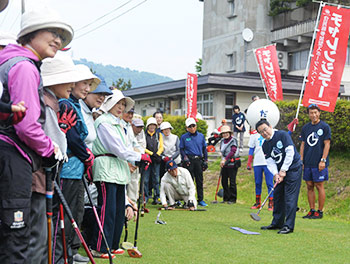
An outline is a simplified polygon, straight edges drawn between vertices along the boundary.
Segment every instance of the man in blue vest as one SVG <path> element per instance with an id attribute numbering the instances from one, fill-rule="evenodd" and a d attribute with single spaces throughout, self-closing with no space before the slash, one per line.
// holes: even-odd
<path id="1" fill-rule="evenodd" d="M 181 136 L 180 143 L 180 150 L 182 161 L 183 166 L 189 170 L 193 179 L 196 181 L 197 194 L 199 206 L 207 206 L 203 199 L 203 173 L 208 167 L 207 161 L 208 157 L 206 147 L 206 143 L 205 138 L 203 134 L 197 131 L 197 126 L 196 122 L 194 118 L 187 118 L 185 122 L 186 128 L 188 132 Z"/>

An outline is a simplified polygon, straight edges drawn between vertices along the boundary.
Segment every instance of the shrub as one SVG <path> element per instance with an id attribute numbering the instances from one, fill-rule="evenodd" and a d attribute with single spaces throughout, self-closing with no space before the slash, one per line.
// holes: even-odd
<path id="1" fill-rule="evenodd" d="M 176 116 L 164 114 L 163 116 L 164 120 L 170 123 L 174 129 L 173 128 L 172 133 L 176 135 L 180 138 L 182 137 L 180 136 L 184 134 L 187 132 L 186 129 L 185 123 L 186 117 L 184 116 Z M 206 136 L 208 127 L 205 121 L 203 120 L 198 120 L 197 125 L 197 131 L 203 134 Z M 151 116 L 146 116 L 148 117 L 143 117 L 143 120 L 146 125 L 147 119 Z"/>
<path id="2" fill-rule="evenodd" d="M 332 135 L 331 142 L 331 151 L 342 151 L 349 152 L 350 148 L 350 142 L 349 138 L 350 130 L 350 101 L 342 100 L 338 100 L 335 109 L 333 113 L 329 112 L 321 111 L 321 114 L 320 118 L 330 126 Z M 295 118 L 298 102 L 299 101 L 295 100 L 293 101 L 282 101 L 276 103 L 280 111 L 281 117 L 279 123 L 276 128 L 279 129 L 287 130 L 287 125 Z M 307 112 L 307 108 L 302 106 L 301 105 L 298 119 L 300 120 L 295 132 L 292 135 L 293 141 L 299 146 L 301 141 L 297 139 L 301 133 L 301 129 L 306 123 L 310 122 Z"/>

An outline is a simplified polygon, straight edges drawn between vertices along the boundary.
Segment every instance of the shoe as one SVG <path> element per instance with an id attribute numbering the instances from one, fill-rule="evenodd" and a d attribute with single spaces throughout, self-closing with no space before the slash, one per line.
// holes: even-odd
<path id="1" fill-rule="evenodd" d="M 268 210 L 269 211 L 273 211 L 273 198 L 271 197 L 269 197 Z"/>
<path id="2" fill-rule="evenodd" d="M 95 250 L 91 250 L 91 252 L 92 256 L 96 258 L 109 259 L 109 257 L 108 253 L 105 253 L 99 252 Z M 115 255 L 111 254 L 113 260 L 116 256 Z"/>
<path id="3" fill-rule="evenodd" d="M 223 204 L 227 202 L 228 201 L 222 201 L 219 203 L 223 203 Z"/>
<path id="4" fill-rule="evenodd" d="M 310 210 L 307 215 L 306 215 L 301 218 L 306 219 L 311 219 L 316 211 L 314 209 L 310 209 Z"/>
<path id="5" fill-rule="evenodd" d="M 261 195 L 256 195 L 256 203 L 249 209 L 259 209 L 261 206 Z"/>
<path id="6" fill-rule="evenodd" d="M 235 201 L 229 201 L 226 203 L 231 204 L 235 204 L 237 202 Z"/>
<path id="7" fill-rule="evenodd" d="M 157 200 L 153 200 L 152 205 L 160 205 L 161 203 L 161 202 Z"/>
<path id="8" fill-rule="evenodd" d="M 310 217 L 310 219 L 321 219 L 323 216 L 323 211 L 318 210 L 314 212 L 313 216 Z"/>
<path id="9" fill-rule="evenodd" d="M 289 227 L 285 226 L 284 227 L 276 233 L 281 234 L 288 234 L 293 232 L 293 229 L 287 228 Z"/>
<path id="10" fill-rule="evenodd" d="M 198 205 L 204 207 L 208 206 L 203 200 L 199 202 L 198 201 Z"/>
<path id="11" fill-rule="evenodd" d="M 114 249 L 111 250 L 111 253 L 115 255 L 122 255 L 126 252 L 124 250 L 119 248 L 119 249 L 116 250 Z"/>
<path id="12" fill-rule="evenodd" d="M 252 209 L 259 209 L 261 206 L 261 204 L 259 204 L 255 203 L 252 207 L 249 208 Z"/>
<path id="13" fill-rule="evenodd" d="M 282 228 L 275 225 L 271 224 L 267 226 L 263 226 L 262 225 L 261 230 L 275 230 L 280 229 Z"/>
<path id="14" fill-rule="evenodd" d="M 79 263 L 87 263 L 91 260 L 87 257 L 83 256 L 78 253 L 74 255 L 73 256 L 73 261 Z"/>

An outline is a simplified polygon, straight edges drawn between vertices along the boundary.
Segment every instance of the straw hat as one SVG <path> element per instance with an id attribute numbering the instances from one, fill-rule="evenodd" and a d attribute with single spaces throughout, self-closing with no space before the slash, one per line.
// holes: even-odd
<path id="1" fill-rule="evenodd" d="M 232 134 L 233 133 L 230 127 L 225 125 L 221 127 L 221 131 L 220 134 L 227 133 L 228 132 Z"/>
<path id="2" fill-rule="evenodd" d="M 71 26 L 64 22 L 56 12 L 50 8 L 46 7 L 40 7 L 42 8 L 37 8 L 33 10 L 27 11 L 22 14 L 21 23 L 21 29 L 17 37 L 19 38 L 35 31 L 43 29 L 50 29 L 48 28 L 57 29 L 61 29 L 63 32 L 62 49 L 69 44 L 73 38 L 73 30 Z"/>
<path id="3" fill-rule="evenodd" d="M 48 58 L 44 59 L 41 68 L 41 73 L 43 81 L 43 86 L 50 86 L 58 84 L 71 83 L 79 81 L 81 77 L 77 73 L 75 66 L 72 59 L 68 56 L 62 53 L 63 52 L 58 52 L 54 58 Z"/>
<path id="4" fill-rule="evenodd" d="M 148 118 L 146 123 L 146 127 L 147 129 L 149 125 L 153 124 L 157 126 L 157 122 L 155 118 L 153 117 L 149 117 L 151 118 Z"/>
<path id="5" fill-rule="evenodd" d="M 160 126 L 160 130 L 169 129 L 167 128 L 173 129 L 173 128 L 169 122 L 162 122 Z"/>
<path id="6" fill-rule="evenodd" d="M 122 92 L 116 89 L 112 91 L 112 95 L 110 95 L 106 97 L 104 102 L 101 106 L 99 110 L 100 110 L 105 113 L 106 113 L 111 109 L 113 108 L 115 104 L 117 104 L 120 100 L 125 99 L 126 103 L 125 112 L 127 112 L 134 106 L 135 102 L 129 97 L 125 97 Z"/>
<path id="7" fill-rule="evenodd" d="M 81 64 L 77 64 L 79 65 L 75 65 L 76 70 L 79 77 L 79 79 L 78 81 L 88 80 L 93 79 L 93 82 L 91 86 L 90 87 L 90 93 L 94 91 L 100 83 L 101 82 L 99 78 L 91 72 L 90 68 L 88 66 Z"/>

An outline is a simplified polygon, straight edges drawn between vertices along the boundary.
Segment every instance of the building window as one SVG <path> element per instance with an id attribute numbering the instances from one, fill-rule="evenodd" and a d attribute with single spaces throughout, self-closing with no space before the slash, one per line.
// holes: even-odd
<path id="1" fill-rule="evenodd" d="M 198 94 L 197 97 L 197 111 L 203 115 L 201 116 L 213 116 L 213 94 Z"/>
<path id="2" fill-rule="evenodd" d="M 227 17 L 230 18 L 232 18 L 236 16 L 235 0 L 228 0 L 229 10 L 228 8 L 229 12 L 229 13 Z"/>
<path id="3" fill-rule="evenodd" d="M 142 115 L 144 118 L 147 114 L 146 109 L 143 109 L 142 111 Z"/>
<path id="4" fill-rule="evenodd" d="M 306 69 L 307 59 L 308 61 L 309 50 L 301 50 L 303 51 L 299 51 L 291 53 L 291 71 L 296 70 L 304 70 Z"/>
<path id="5" fill-rule="evenodd" d="M 227 58 L 227 67 L 226 72 L 235 72 L 236 70 L 236 52 L 234 52 L 226 54 Z"/>
<path id="6" fill-rule="evenodd" d="M 349 47 L 347 47 L 347 51 L 346 60 L 345 64 L 348 65 L 350 65 L 350 51 L 349 53 L 350 49 Z"/>
<path id="7" fill-rule="evenodd" d="M 235 94 L 233 93 L 226 93 L 225 98 L 225 119 L 230 120 L 231 120 L 233 113 L 233 106 L 235 103 Z"/>

